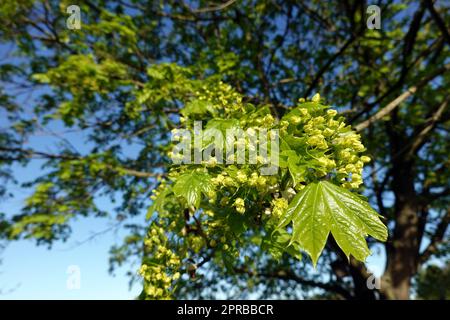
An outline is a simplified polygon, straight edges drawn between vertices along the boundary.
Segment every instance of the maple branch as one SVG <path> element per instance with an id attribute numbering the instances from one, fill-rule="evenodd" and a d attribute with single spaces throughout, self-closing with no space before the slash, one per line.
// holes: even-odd
<path id="1" fill-rule="evenodd" d="M 6 147 L 0 146 L 0 151 L 13 152 L 19 153 L 19 156 L 15 157 L 5 157 L 5 159 L 16 160 L 31 158 L 37 156 L 49 159 L 76 160 L 83 160 L 84 158 L 79 156 L 67 154 L 53 154 L 29 149 L 25 149 L 14 147 Z M 141 178 L 158 177 L 163 176 L 165 173 L 155 173 L 139 171 L 132 169 L 105 164 L 108 169 L 119 172 L 125 173 L 125 174 Z M 3 159 L 3 155 L 0 158 Z"/>
<path id="2" fill-rule="evenodd" d="M 420 255 L 419 260 L 420 264 L 422 264 L 428 260 L 431 256 L 437 252 L 439 244 L 440 244 L 444 241 L 444 237 L 448 226 L 450 222 L 450 209 L 448 209 L 444 217 L 442 218 L 430 240 L 429 244 L 424 251 Z"/>
<path id="3" fill-rule="evenodd" d="M 334 292 L 340 295 L 344 298 L 349 300 L 354 298 L 349 291 L 337 284 L 319 282 L 302 278 L 292 272 L 288 271 L 282 270 L 271 272 L 258 272 L 250 270 L 243 268 L 234 268 L 235 273 L 246 274 L 252 277 L 260 277 L 276 279 L 284 280 L 289 281 L 294 281 L 302 285 L 308 286 L 315 287 L 328 291 Z"/>

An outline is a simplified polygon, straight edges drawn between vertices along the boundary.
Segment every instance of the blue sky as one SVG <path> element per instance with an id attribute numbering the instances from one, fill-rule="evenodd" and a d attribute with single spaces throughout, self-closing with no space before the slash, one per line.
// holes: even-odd
<path id="1" fill-rule="evenodd" d="M 108 273 L 108 251 L 112 243 L 120 241 L 110 232 L 82 245 L 72 248 L 73 240 L 65 244 L 57 243 L 51 251 L 44 247 L 36 247 L 32 242 L 26 241 L 11 243 L 2 254 L 3 263 L 0 267 L 0 287 L 4 292 L 0 295 L 0 299 L 134 299 L 140 292 L 139 284 L 135 284 L 130 291 L 128 285 L 129 279 L 125 274 L 126 268 L 117 271 L 115 278 Z M 74 238 L 81 238 L 93 230 L 106 227 L 101 219 L 88 218 L 74 224 L 75 233 Z M 80 274 L 80 289 L 67 289 L 68 268 L 72 265 L 79 266 Z"/>
<path id="2" fill-rule="evenodd" d="M 36 246 L 34 241 L 26 240 L 11 242 L 0 255 L 2 262 L 0 266 L 0 299 L 134 299 L 140 292 L 140 284 L 136 283 L 130 291 L 129 284 L 129 278 L 125 273 L 130 270 L 137 270 L 139 266 L 128 265 L 116 270 L 114 277 L 108 271 L 108 251 L 113 244 L 120 244 L 127 231 L 113 229 L 105 233 L 101 232 L 108 229 L 116 222 L 111 218 L 99 218 L 90 217 L 77 219 L 70 224 L 74 232 L 71 237 L 66 243 L 58 242 L 49 250 L 46 246 Z M 14 186 L 11 187 L 15 198 L 0 201 L 0 212 L 4 212 L 10 215 L 19 211 L 23 201 L 31 191 Z M 14 168 L 16 177 L 21 181 L 26 181 L 40 172 L 39 163 L 35 163 L 25 168 L 19 167 Z M 68 271 L 68 266 L 78 266 L 80 271 L 80 289 L 67 289 Z M 100 207 L 105 209 L 112 208 L 107 199 L 100 199 L 96 201 Z M 143 214 L 134 221 L 142 220 L 145 224 L 145 218 Z M 96 236 L 91 239 L 92 234 L 102 233 Z"/>

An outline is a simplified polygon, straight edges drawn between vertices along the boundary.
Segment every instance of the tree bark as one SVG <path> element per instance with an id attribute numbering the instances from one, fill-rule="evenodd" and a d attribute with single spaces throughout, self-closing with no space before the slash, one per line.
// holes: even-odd
<path id="1" fill-rule="evenodd" d="M 393 189 L 395 196 L 395 226 L 393 234 L 387 245 L 387 267 L 381 283 L 382 287 L 382 291 L 386 298 L 391 299 L 399 299 L 404 300 L 409 299 L 410 294 L 411 280 L 417 271 L 419 260 L 419 219 L 418 215 L 419 209 L 419 204 L 417 195 L 414 188 L 413 160 L 403 158 L 394 160 L 393 181 Z"/>

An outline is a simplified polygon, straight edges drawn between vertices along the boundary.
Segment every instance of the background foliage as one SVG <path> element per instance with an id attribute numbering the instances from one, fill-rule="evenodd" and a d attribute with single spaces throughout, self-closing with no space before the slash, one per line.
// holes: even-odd
<path id="1" fill-rule="evenodd" d="M 156 187 L 168 164 L 165 145 L 171 130 L 179 125 L 181 108 L 203 108 L 198 105 L 184 106 L 194 92 L 220 81 L 233 86 L 246 103 L 267 105 L 274 117 L 281 117 L 301 98 L 309 98 L 316 92 L 337 108 L 360 133 L 372 159 L 365 172 L 366 194 L 373 205 L 388 221 L 389 239 L 383 247 L 369 241 L 369 245 L 385 252 L 386 266 L 379 290 L 369 290 L 365 284 L 369 274 L 364 264 L 353 259 L 348 263 L 333 241 L 328 241 L 314 276 L 308 263 L 282 254 L 280 263 L 256 247 L 250 254 L 258 264 L 234 259 L 235 270 L 223 272 L 223 261 L 192 261 L 202 281 L 193 281 L 184 276 L 176 297 L 213 297 L 223 291 L 233 297 L 279 297 L 283 298 L 319 296 L 338 298 L 409 298 L 411 291 L 411 281 L 433 257 L 445 262 L 448 258 L 449 188 L 449 114 L 448 107 L 449 53 L 448 4 L 444 1 L 380 1 L 382 25 L 380 30 L 369 30 L 366 25 L 368 3 L 361 1 L 236 1 L 220 2 L 138 1 L 79 1 L 82 14 L 82 30 L 68 30 L 66 24 L 68 1 L 36 0 L 2 1 L 0 7 L 2 60 L 0 66 L 0 107 L 5 124 L 0 131 L 0 170 L 2 195 L 8 196 L 8 186 L 15 181 L 10 169 L 16 163 L 26 164 L 37 159 L 44 160 L 45 174 L 27 184 L 34 192 L 19 212 L 5 212 L 0 223 L 0 236 L 7 241 L 30 238 L 47 245 L 70 237 L 70 221 L 78 216 L 115 216 L 130 232 L 122 247 L 111 248 L 111 262 L 113 267 L 132 257 L 142 257 L 147 224 L 127 224 L 127 220 L 150 207 L 151 190 Z M 87 150 L 77 150 L 63 134 L 56 145 L 31 148 L 27 142 L 38 131 L 55 125 L 82 133 Z M 95 198 L 106 195 L 118 201 L 116 212 L 104 212 L 96 206 Z M 444 276 L 444 271 L 424 278 L 418 284 Z M 438 297 L 427 293 L 420 293 L 420 297 Z M 24 103 L 24 98 L 32 94 L 33 98 Z"/>

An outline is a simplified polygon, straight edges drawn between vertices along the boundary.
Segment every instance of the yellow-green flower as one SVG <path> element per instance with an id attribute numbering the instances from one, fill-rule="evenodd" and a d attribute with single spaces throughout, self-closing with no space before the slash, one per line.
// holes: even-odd
<path id="1" fill-rule="evenodd" d="M 337 115 L 337 111 L 333 109 L 329 109 L 328 111 L 327 109 L 327 115 L 331 117 L 333 117 Z"/>
<path id="2" fill-rule="evenodd" d="M 361 158 L 360 158 L 362 162 L 367 163 L 369 163 L 371 161 L 370 157 L 366 156 L 361 156 Z"/>

